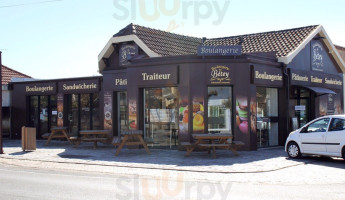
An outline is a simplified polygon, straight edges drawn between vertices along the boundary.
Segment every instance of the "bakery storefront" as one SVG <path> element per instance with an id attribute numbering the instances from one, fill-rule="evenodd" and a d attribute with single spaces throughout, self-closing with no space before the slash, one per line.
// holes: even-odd
<path id="1" fill-rule="evenodd" d="M 322 115 L 343 113 L 343 80 L 344 64 L 337 53 L 331 52 L 334 48 L 327 37 L 322 26 L 313 26 L 274 32 L 285 37 L 273 37 L 271 32 L 216 39 L 194 38 L 170 33 L 130 24 L 111 38 L 98 57 L 100 77 L 93 77 L 12 83 L 13 94 L 12 101 L 12 138 L 20 138 L 20 126 L 37 126 L 37 138 L 54 126 L 67 126 L 71 135 L 78 135 L 78 130 L 101 129 L 112 130 L 113 136 L 120 136 L 122 130 L 142 130 L 145 138 L 151 138 L 150 148 L 177 149 L 183 141 L 193 142 L 192 133 L 208 133 L 212 134 L 231 133 L 234 139 L 244 142 L 243 150 L 254 150 L 258 148 L 284 145 L 289 132 Z M 264 36 L 275 46 L 261 44 Z M 285 43 L 291 44 L 288 49 Z"/>
<path id="2" fill-rule="evenodd" d="M 259 146 L 275 146 L 279 145 L 278 136 L 278 92 L 283 86 L 283 74 L 280 65 L 274 61 L 274 57 L 267 59 L 271 54 L 266 55 L 265 59 L 260 61 L 260 57 L 256 56 L 256 62 L 251 61 L 252 55 L 246 55 L 238 54 L 235 59 L 223 56 L 210 57 L 190 56 L 180 56 L 169 58 L 155 58 L 143 60 L 134 60 L 126 66 L 126 74 L 123 70 L 119 73 L 112 69 L 103 71 L 104 81 L 104 128 L 114 130 L 114 135 L 118 135 L 122 129 L 136 129 L 143 130 L 144 137 L 152 139 L 153 144 L 148 145 L 154 148 L 164 148 L 169 149 L 178 148 L 179 142 L 192 140 L 191 134 L 196 133 L 230 133 L 238 140 L 244 141 L 247 149 L 255 149 Z M 256 120 L 257 116 L 264 121 L 265 125 L 258 129 Z M 121 103 L 121 93 L 123 95 L 126 103 Z M 126 113 L 125 109 L 126 105 L 128 109 Z M 258 144 L 257 140 L 262 142 Z"/>
<path id="3" fill-rule="evenodd" d="M 288 75 L 289 73 L 289 104 L 290 130 L 294 130 L 302 126 L 313 119 L 324 115 L 343 114 L 343 88 L 343 76 L 340 72 L 339 68 L 331 56 L 327 47 L 319 38 L 315 38 L 308 43 L 305 49 L 304 49 L 296 56 L 294 61 L 289 64 Z M 297 61 L 304 61 L 299 63 Z"/>
<path id="4" fill-rule="evenodd" d="M 21 127 L 24 126 L 36 127 L 37 134 L 37 138 L 41 138 L 46 133 L 50 132 L 50 128 L 58 126 L 60 127 L 64 126 L 68 127 L 71 136 L 78 136 L 79 130 L 102 129 L 102 126 L 100 116 L 100 93 L 101 78 L 97 77 L 95 78 L 86 78 L 66 79 L 43 81 L 33 81 L 12 83 L 12 115 L 11 119 L 12 123 L 11 138 L 16 139 L 20 138 Z"/>

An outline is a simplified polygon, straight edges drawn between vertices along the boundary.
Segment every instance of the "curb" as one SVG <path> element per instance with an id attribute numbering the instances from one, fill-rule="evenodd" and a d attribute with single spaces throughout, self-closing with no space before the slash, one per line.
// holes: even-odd
<path id="1" fill-rule="evenodd" d="M 171 168 L 148 167 L 131 166 L 127 166 L 112 164 L 100 164 L 94 163 L 74 162 L 54 161 L 42 160 L 30 159 L 12 158 L 8 158 L 0 156 L 0 159 L 10 160 L 23 161 L 28 161 L 42 163 L 47 163 L 68 164 L 75 165 L 92 166 L 107 167 L 128 168 L 138 169 L 153 170 L 171 171 L 182 172 L 192 172 L 199 173 L 220 174 L 249 174 L 264 173 L 277 171 L 285 169 L 302 165 L 306 165 L 312 163 L 313 163 L 313 161 L 297 163 L 297 164 L 282 167 L 274 169 L 265 170 L 253 171 L 213 171 L 185 169 Z M 13 164 L 8 164 L 11 165 L 15 165 Z M 29 166 L 25 166 L 23 167 L 27 167 Z"/>

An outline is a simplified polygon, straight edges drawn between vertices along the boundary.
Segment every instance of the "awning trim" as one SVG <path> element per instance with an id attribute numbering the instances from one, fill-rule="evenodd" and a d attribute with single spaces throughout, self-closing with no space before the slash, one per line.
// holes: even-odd
<path id="1" fill-rule="evenodd" d="M 317 94 L 317 96 L 320 96 L 328 94 L 337 94 L 337 93 L 329 89 L 317 87 L 315 87 L 303 86 L 306 88 L 310 90 L 311 90 Z"/>

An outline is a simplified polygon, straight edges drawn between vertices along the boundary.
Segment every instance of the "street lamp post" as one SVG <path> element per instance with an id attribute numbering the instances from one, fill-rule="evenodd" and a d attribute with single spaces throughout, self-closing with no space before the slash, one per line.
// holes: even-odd
<path id="1" fill-rule="evenodd" d="M 2 53 L 0 50 L 0 154 L 3 154 L 3 147 L 2 132 L 2 63 L 1 56 L 2 58 Z"/>

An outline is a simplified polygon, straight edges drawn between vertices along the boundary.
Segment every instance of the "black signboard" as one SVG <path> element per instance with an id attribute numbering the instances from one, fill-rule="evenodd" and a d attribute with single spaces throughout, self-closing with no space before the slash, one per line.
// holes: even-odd
<path id="1" fill-rule="evenodd" d="M 292 85 L 296 85 L 309 86 L 310 84 L 310 77 L 309 72 L 305 71 L 297 70 L 291 70 L 290 73 L 290 84 Z"/>
<path id="2" fill-rule="evenodd" d="M 119 52 L 119 64 L 121 65 L 125 65 L 129 64 L 129 61 L 127 61 L 136 55 L 138 55 L 138 46 L 134 44 L 123 44 L 120 49 Z"/>
<path id="3" fill-rule="evenodd" d="M 128 75 L 129 77 L 128 84 L 145 85 L 173 85 L 178 84 L 178 67 L 176 66 L 166 66 L 164 67 L 154 67 L 136 68 L 132 68 L 128 69 Z"/>
<path id="4" fill-rule="evenodd" d="M 279 68 L 268 67 L 259 65 L 254 65 L 256 66 L 252 67 L 252 82 L 257 85 L 259 85 L 271 87 L 282 87 L 283 85 L 283 74 L 281 69 Z"/>
<path id="5" fill-rule="evenodd" d="M 99 79 L 90 79 L 88 80 L 77 80 L 73 81 L 59 82 L 58 85 L 59 92 L 64 93 L 92 93 L 100 91 L 100 83 Z"/>
<path id="6" fill-rule="evenodd" d="M 44 95 L 55 94 L 56 92 L 56 83 L 54 82 L 51 82 L 47 83 L 30 83 L 26 84 L 24 90 L 25 88 L 25 93 L 28 95 Z"/>
<path id="7" fill-rule="evenodd" d="M 290 81 L 291 85 L 311 86 L 315 87 L 332 88 L 341 89 L 343 85 L 342 77 L 338 75 L 329 74 L 316 72 L 312 72 L 299 70 L 290 69 Z"/>
<path id="8" fill-rule="evenodd" d="M 335 111 L 335 105 L 334 107 L 335 103 L 334 105 L 335 98 L 335 95 L 333 94 L 328 94 L 327 99 L 327 114 L 329 115 L 333 115 Z"/>
<path id="9" fill-rule="evenodd" d="M 318 71 L 323 72 L 324 70 L 324 59 L 326 55 L 325 56 L 325 51 L 321 42 L 321 41 L 316 40 L 312 40 L 311 43 L 311 62 L 312 70 L 314 71 Z"/>
<path id="10" fill-rule="evenodd" d="M 108 90 L 123 90 L 127 88 L 127 77 L 126 73 L 107 73 L 103 75 L 103 87 L 107 89 Z"/>
<path id="11" fill-rule="evenodd" d="M 200 56 L 238 56 L 242 54 L 242 46 L 240 45 L 233 45 L 231 46 L 198 46 L 198 50 L 197 55 Z"/>
<path id="12" fill-rule="evenodd" d="M 210 85 L 225 85 L 234 84 L 234 69 L 228 65 L 220 64 L 213 64 L 207 67 L 207 84 Z"/>

